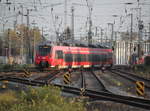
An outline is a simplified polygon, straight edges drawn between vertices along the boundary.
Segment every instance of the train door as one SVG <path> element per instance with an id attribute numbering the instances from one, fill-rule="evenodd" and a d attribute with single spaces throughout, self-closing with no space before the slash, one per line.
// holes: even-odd
<path id="1" fill-rule="evenodd" d="M 55 62 L 56 66 L 62 66 L 63 60 L 63 51 L 61 50 L 56 50 L 55 55 Z"/>

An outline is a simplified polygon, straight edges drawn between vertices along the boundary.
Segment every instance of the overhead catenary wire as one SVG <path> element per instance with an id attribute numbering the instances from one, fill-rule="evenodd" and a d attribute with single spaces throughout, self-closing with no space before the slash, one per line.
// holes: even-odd
<path id="1" fill-rule="evenodd" d="M 25 0 L 24 1 L 20 0 L 13 0 L 13 1 L 10 5 L 12 9 L 13 9 L 12 7 L 15 6 L 17 10 L 17 6 L 18 8 L 21 4 L 22 5 L 27 8 L 31 8 L 34 9 L 33 4 L 34 3 L 34 7 L 35 5 L 38 9 L 38 11 L 39 12 L 30 13 L 32 14 L 29 16 L 33 17 L 31 16 L 34 15 L 36 13 L 37 15 L 38 20 L 40 17 L 38 15 L 42 9 L 43 10 L 46 11 L 50 8 L 51 4 L 55 3 L 59 3 L 59 1 L 58 1 L 56 2 L 51 1 L 49 2 L 48 0 L 40 1 L 42 0 L 33 0 L 29 1 Z M 113 2 L 109 1 L 108 3 L 107 1 L 102 3 L 98 2 L 100 3 L 96 3 L 94 4 L 94 8 L 97 7 L 110 7 L 110 5 L 116 6 L 120 5 L 124 5 L 124 3 L 122 2 Z M 73 1 L 72 0 L 71 5 L 73 2 L 76 7 L 79 6 L 83 6 L 83 7 L 87 6 L 85 2 L 83 2 L 85 0 L 82 0 L 82 2 L 81 3 Z M 100 15 L 96 15 L 96 17 L 92 16 L 92 19 L 95 20 L 95 18 L 105 17 L 109 17 L 107 16 L 111 17 L 108 15 L 104 15 L 106 14 L 102 15 L 101 13 Z M 84 16 L 77 14 L 79 15 L 75 15 L 75 18 L 81 18 L 80 22 L 84 17 L 86 18 L 87 16 L 86 15 Z M 148 0 L 145 2 L 140 2 L 140 5 L 144 5 L 149 4 Z M 3 0 L 3 1 L 0 5 L 7 5 L 5 1 L 6 0 Z M 63 16 L 63 12 L 60 12 L 60 15 L 58 14 L 60 16 Z M 48 14 L 47 13 L 47 17 L 44 17 L 44 15 L 42 16 L 46 19 L 48 19 L 46 18 L 50 15 Z M 62 1 L 63 1 L 65 0 L 60 0 L 60 2 L 62 2 L 62 4 L 65 4 Z M 68 13 L 67 16 L 71 16 L 72 15 Z M 136 4 L 136 2 L 131 2 L 134 4 Z M 8 18 L 5 15 L 6 19 Z M 48 9 L 46 9 L 46 5 L 47 7 Z M 7 11 L 5 14 L 7 15 Z M 94 2 L 92 0 L 90 1 Z M 68 5 L 70 5 L 69 2 Z M 125 24 L 125 23 L 126 22 L 122 23 Z M 33 1 L 37 1 L 35 2 Z M 56 12 L 55 14 L 57 14 Z M 95 15 L 94 13 L 93 15 Z"/>

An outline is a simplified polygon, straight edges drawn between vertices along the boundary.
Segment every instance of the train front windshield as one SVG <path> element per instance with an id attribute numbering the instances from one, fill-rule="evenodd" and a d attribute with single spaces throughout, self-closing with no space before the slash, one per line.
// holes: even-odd
<path id="1" fill-rule="evenodd" d="M 42 56 L 46 56 L 50 53 L 51 49 L 51 46 L 39 46 L 39 55 Z"/>

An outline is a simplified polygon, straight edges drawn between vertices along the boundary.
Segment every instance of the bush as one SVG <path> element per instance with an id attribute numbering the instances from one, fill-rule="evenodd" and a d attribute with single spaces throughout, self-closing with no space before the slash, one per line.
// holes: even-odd
<path id="1" fill-rule="evenodd" d="M 150 66 L 150 56 L 146 56 L 144 59 L 144 65 L 146 66 Z"/>
<path id="2" fill-rule="evenodd" d="M 11 71 L 9 70 L 13 69 L 13 65 L 7 64 L 1 64 L 0 67 L 0 71 Z"/>
<path id="3" fill-rule="evenodd" d="M 0 111 L 9 111 L 9 110 L 12 106 L 17 100 L 17 99 L 14 92 L 10 91 L 7 92 L 3 94 L 0 94 Z"/>
<path id="4" fill-rule="evenodd" d="M 23 64 L 19 65 L 21 64 L 11 64 L 13 65 L 9 64 L 0 64 L 0 71 L 7 71 L 16 70 L 14 69 L 19 70 L 23 70 L 24 68 L 28 69 L 27 68 L 31 67 L 31 65 L 25 65 L 27 64 L 21 65 Z"/>
<path id="5" fill-rule="evenodd" d="M 61 97 L 61 92 L 59 88 L 51 86 L 44 86 L 46 87 L 33 88 L 29 88 L 29 90 L 25 92 L 23 91 L 19 93 L 9 92 L 5 93 L 0 95 L 0 111 L 84 111 L 85 109 L 82 102 L 76 102 L 72 100 L 74 99 L 69 99 Z M 4 98 L 7 97 L 7 99 Z"/>

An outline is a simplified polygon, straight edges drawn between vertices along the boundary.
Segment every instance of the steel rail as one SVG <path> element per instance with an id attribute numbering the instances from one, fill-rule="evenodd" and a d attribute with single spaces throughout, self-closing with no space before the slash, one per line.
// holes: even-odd
<path id="1" fill-rule="evenodd" d="M 25 78 L 11 77 L 2 77 L 1 79 L 0 77 L 0 81 L 5 80 L 13 82 L 15 82 L 28 85 L 35 86 L 40 86 L 47 85 L 47 83 L 45 82 L 38 81 L 32 80 Z"/>
<path id="2" fill-rule="evenodd" d="M 47 75 L 42 75 L 34 79 L 35 80 L 47 81 L 55 77 L 59 72 L 57 71 L 53 72 L 52 72 L 45 74 Z"/>
<path id="3" fill-rule="evenodd" d="M 84 95 L 82 96 L 86 96 L 92 98 L 94 100 L 102 100 L 113 101 L 119 103 L 127 104 L 128 105 L 137 107 L 145 109 L 150 109 L 150 100 L 143 99 L 126 96 L 123 96 L 109 93 L 105 92 L 100 92 L 89 90 L 86 89 Z M 62 91 L 69 93 L 75 94 L 76 95 L 80 95 L 80 89 L 73 87 L 58 85 L 55 84 L 54 86 L 61 87 L 62 89 Z"/>
<path id="4" fill-rule="evenodd" d="M 102 100 L 113 101 L 119 103 L 127 104 L 128 105 L 137 107 L 145 109 L 150 109 L 150 100 L 143 99 L 126 96 L 123 96 L 109 93 L 105 92 L 100 92 L 89 90 L 86 89 L 84 95 L 82 96 L 86 96 L 92 98 L 94 100 Z M 59 85 L 55 84 L 54 86 L 61 87 L 62 89 L 62 91 L 69 93 L 75 94 L 76 95 L 80 95 L 80 89 L 73 87 Z"/>
<path id="5" fill-rule="evenodd" d="M 49 71 L 48 69 L 44 69 L 42 70 L 35 67 L 33 68 L 29 68 L 17 69 L 3 69 L 1 70 L 0 68 L 0 73 L 4 72 L 8 73 L 6 72 L 18 72 L 19 73 L 20 72 L 24 72 L 24 69 L 25 69 L 31 72 L 47 72 L 52 70 L 51 68 Z M 53 70 L 57 70 L 55 69 L 53 69 Z"/>
<path id="6" fill-rule="evenodd" d="M 129 75 L 126 75 L 120 72 L 117 72 L 114 70 L 109 71 L 114 74 L 116 74 L 131 81 L 136 82 L 138 80 L 136 79 L 135 78 L 130 76 L 129 78 Z M 147 84 L 145 84 L 145 87 L 149 89 L 150 89 L 150 86 Z"/>
<path id="7" fill-rule="evenodd" d="M 149 85 L 150 83 L 150 79 L 149 79 L 142 77 L 139 76 L 132 73 L 127 72 L 117 69 L 115 70 L 121 73 L 127 74 L 127 75 L 135 78 L 141 81 L 148 82 Z"/>
<path id="8" fill-rule="evenodd" d="M 46 81 L 49 85 L 51 82 L 52 81 L 62 74 L 63 74 L 63 72 L 59 73 L 58 72 L 55 74 L 50 78 Z"/>
<path id="9" fill-rule="evenodd" d="M 101 90 L 101 92 L 89 90 L 85 89 L 85 93 L 84 91 L 83 96 L 87 96 L 93 99 L 94 100 L 105 100 L 112 101 L 120 103 L 122 103 L 133 106 L 145 109 L 150 109 L 150 100 L 146 99 L 137 98 L 133 97 L 125 96 L 118 95 L 106 92 L 102 92 Z M 1 78 L 4 80 L 8 80 L 12 82 L 22 83 L 23 84 L 35 86 L 53 85 L 54 86 L 60 87 L 62 90 L 62 91 L 78 95 L 82 95 L 81 94 L 80 92 L 81 92 L 80 88 L 73 87 L 69 86 L 60 85 L 56 84 L 47 84 L 46 82 L 42 82 L 31 80 L 19 78 L 9 77 L 5 77 L 7 78 Z"/>
<path id="10" fill-rule="evenodd" d="M 115 98 L 114 94 L 110 96 L 106 95 L 108 96 L 104 96 L 100 94 L 97 95 L 97 94 L 86 92 L 88 93 L 85 92 L 86 95 L 84 96 L 90 96 L 88 97 L 94 98 L 98 100 L 102 99 L 111 101 L 125 104 L 133 106 L 142 108 L 146 109 L 150 109 L 150 104 L 139 102 L 138 103 L 134 97 L 132 100 L 131 99 L 130 101 L 128 97 L 123 97 L 122 99 L 122 96 L 116 97 Z"/>
<path id="11" fill-rule="evenodd" d="M 83 73 L 83 69 L 81 69 L 81 88 L 85 89 L 86 88 L 85 79 Z"/>
<path id="12" fill-rule="evenodd" d="M 95 77 L 99 84 L 102 88 L 103 91 L 111 93 L 106 87 L 100 78 L 98 78 L 96 74 L 92 71 L 91 70 L 91 74 Z"/>

